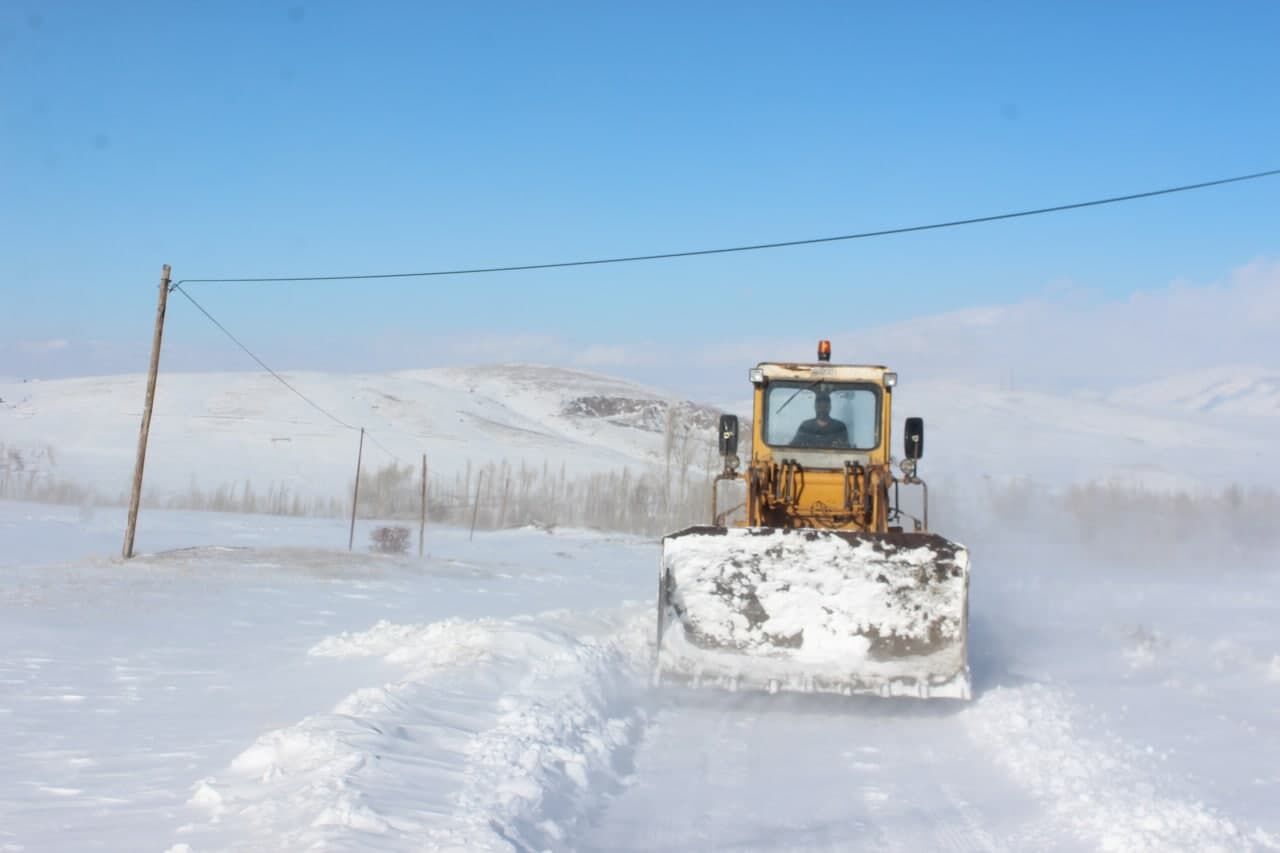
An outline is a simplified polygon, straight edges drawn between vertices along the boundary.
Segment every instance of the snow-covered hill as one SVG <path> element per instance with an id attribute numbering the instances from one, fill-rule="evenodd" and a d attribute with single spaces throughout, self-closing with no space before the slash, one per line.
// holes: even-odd
<path id="1" fill-rule="evenodd" d="M 1257 419 L 1245 424 L 1220 413 L 1170 410 L 1156 411 L 1122 398 L 1103 398 L 1085 394 L 1056 395 L 1033 391 L 1012 391 L 986 386 L 963 387 L 948 383 L 925 383 L 919 386 L 904 385 L 897 395 L 895 410 L 899 416 L 918 414 L 925 416 L 927 437 L 926 470 L 950 478 L 963 478 L 975 473 L 996 478 L 1028 478 L 1053 485 L 1099 481 L 1163 490 L 1221 486 L 1227 482 L 1274 483 L 1272 472 L 1280 455 L 1280 418 Z"/>
<path id="2" fill-rule="evenodd" d="M 337 420 L 311 406 L 264 373 L 162 374 L 147 466 L 147 486 L 159 494 L 250 481 L 259 489 L 275 483 L 305 496 L 342 495 L 351 479 L 360 425 L 370 430 L 365 463 L 375 468 L 394 459 L 416 466 L 424 452 L 435 475 L 448 477 L 469 465 L 500 461 L 573 474 L 659 465 L 664 458 L 669 416 L 699 442 L 693 464 L 706 463 L 717 411 L 632 382 L 575 370 L 529 365 L 497 365 L 373 374 L 288 373 L 287 380 Z M 980 478 L 1027 478 L 1051 484 L 1116 480 L 1156 488 L 1189 488 L 1265 480 L 1277 464 L 1280 376 L 1235 372 L 1198 373 L 1116 393 L 1059 395 L 952 382 L 915 382 L 905 375 L 895 398 L 895 420 L 921 414 L 928 435 L 924 475 L 954 484 Z M 131 477 L 145 377 L 129 375 L 40 382 L 0 382 L 0 444 L 23 465 L 113 494 L 124 491 Z M 747 415 L 746 388 L 729 390 L 740 403 L 724 407 Z"/>
<path id="3" fill-rule="evenodd" d="M 711 438 L 716 412 L 632 383 L 588 373 L 548 367 L 509 365 L 378 374 L 289 373 L 283 376 L 317 407 L 292 394 L 271 376 L 261 373 L 164 374 L 159 381 L 147 466 L 147 486 L 160 492 L 185 490 L 193 481 L 205 489 L 224 483 L 284 484 L 305 495 L 340 494 L 352 477 L 360 427 L 370 430 L 365 462 L 375 467 L 394 460 L 416 466 L 424 452 L 435 475 L 449 475 L 467 465 L 502 460 L 574 474 L 656 464 L 662 459 L 669 411 L 678 427 Z M 0 382 L 0 444 L 58 476 L 112 493 L 127 487 L 132 469 L 146 382 L 142 374 L 39 382 Z"/>
<path id="4" fill-rule="evenodd" d="M 1155 410 L 1167 410 L 1219 415 L 1280 419 L 1280 373 L 1257 367 L 1225 367 L 1198 371 L 1146 384 L 1112 394 L 1110 399 L 1130 402 Z"/>

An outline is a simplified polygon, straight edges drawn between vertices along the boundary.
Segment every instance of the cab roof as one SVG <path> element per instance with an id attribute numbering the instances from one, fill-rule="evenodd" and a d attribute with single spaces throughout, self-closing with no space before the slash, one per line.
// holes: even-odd
<path id="1" fill-rule="evenodd" d="M 882 365 L 845 365 L 826 363 L 779 363 L 763 362 L 757 365 L 766 380 L 791 379 L 810 381 L 821 378 L 836 381 L 857 381 L 881 383 L 888 368 Z"/>

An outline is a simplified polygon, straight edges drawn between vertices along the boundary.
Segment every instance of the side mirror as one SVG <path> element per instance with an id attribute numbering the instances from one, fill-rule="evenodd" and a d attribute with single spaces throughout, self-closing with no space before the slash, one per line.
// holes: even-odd
<path id="1" fill-rule="evenodd" d="M 919 417 L 910 417 L 905 420 L 904 439 L 904 451 L 906 459 L 917 460 L 923 456 L 923 419 Z"/>
<path id="2" fill-rule="evenodd" d="M 722 457 L 734 456 L 737 452 L 739 424 L 737 415 L 725 414 L 720 416 L 719 427 L 719 450 Z"/>

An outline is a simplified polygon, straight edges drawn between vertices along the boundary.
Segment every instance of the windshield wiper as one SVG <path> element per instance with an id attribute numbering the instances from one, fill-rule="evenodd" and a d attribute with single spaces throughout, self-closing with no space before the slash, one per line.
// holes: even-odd
<path id="1" fill-rule="evenodd" d="M 798 394 L 805 390 L 810 390 L 819 385 L 825 380 L 819 379 L 808 385 L 797 389 L 777 410 L 778 414 L 790 404 Z"/>

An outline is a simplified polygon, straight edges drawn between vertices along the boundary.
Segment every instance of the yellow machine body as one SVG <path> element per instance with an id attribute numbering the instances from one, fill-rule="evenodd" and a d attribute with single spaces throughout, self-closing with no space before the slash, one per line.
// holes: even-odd
<path id="1" fill-rule="evenodd" d="M 968 551 L 961 546 L 928 531 L 927 490 L 915 471 L 923 446 L 923 422 L 908 423 L 900 477 L 892 469 L 892 399 L 898 376 L 883 366 L 818 363 L 763 363 L 750 371 L 754 390 L 748 459 L 738 461 L 736 421 L 721 421 L 725 468 L 716 481 L 744 481 L 745 502 L 722 513 L 713 502 L 711 523 L 664 536 L 659 588 L 657 677 L 703 686 L 960 698 L 970 697 L 967 653 Z M 920 516 L 908 514 L 899 501 L 902 485 L 921 489 Z M 730 527 L 726 516 L 746 516 Z"/>
<path id="2" fill-rule="evenodd" d="M 750 458 L 744 475 L 747 479 L 746 526 L 759 527 L 814 528 L 870 532 L 888 532 L 888 488 L 896 481 L 890 469 L 892 386 L 884 384 L 886 374 L 897 377 L 882 366 L 848 366 L 821 364 L 761 364 L 756 368 L 763 381 L 754 384 Z M 797 447 L 767 440 L 766 432 L 783 413 L 769 411 L 768 403 L 778 396 L 803 413 L 811 395 L 840 388 L 855 388 L 875 395 L 876 410 L 871 427 L 858 432 L 875 436 L 873 441 L 854 442 L 857 446 L 845 449 Z M 791 430 L 781 429 L 781 437 Z"/>

